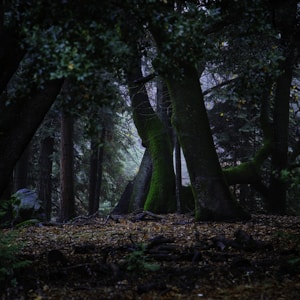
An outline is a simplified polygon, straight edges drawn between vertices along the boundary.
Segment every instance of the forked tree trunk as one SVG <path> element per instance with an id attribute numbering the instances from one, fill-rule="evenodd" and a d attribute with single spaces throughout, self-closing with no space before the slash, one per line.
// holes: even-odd
<path id="1" fill-rule="evenodd" d="M 147 197 L 144 207 L 145 210 L 149 210 L 158 213 L 174 212 L 176 210 L 175 191 L 175 176 L 173 168 L 172 149 L 173 151 L 172 142 L 167 128 L 153 109 L 149 101 L 148 95 L 143 83 L 141 84 L 136 83 L 136 80 L 142 78 L 141 65 L 138 55 L 132 60 L 127 74 L 129 89 L 133 111 L 133 118 L 138 132 L 151 157 L 152 165 L 152 173 L 149 191 Z"/>
<path id="2" fill-rule="evenodd" d="M 195 68 L 189 65 L 181 65 L 183 72 L 182 76 L 179 80 L 173 75 L 166 77 L 172 100 L 172 121 L 185 157 L 190 178 L 195 201 L 196 219 L 207 220 L 226 220 L 242 219 L 250 217 L 239 206 L 231 194 L 228 186 L 225 181 L 220 165 L 213 141 L 210 127 L 205 107 L 201 88 L 197 72 Z"/>

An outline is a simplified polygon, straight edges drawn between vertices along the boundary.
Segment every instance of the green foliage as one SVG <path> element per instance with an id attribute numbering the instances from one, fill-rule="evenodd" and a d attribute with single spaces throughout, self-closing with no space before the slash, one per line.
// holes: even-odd
<path id="1" fill-rule="evenodd" d="M 20 227 L 31 225 L 40 222 L 37 218 L 42 217 L 41 212 L 40 200 L 37 199 L 36 193 L 27 189 L 22 189 L 11 195 L 10 200 L 3 201 L 0 205 L 0 214 L 1 226 L 6 227 L 16 226 Z"/>
<path id="2" fill-rule="evenodd" d="M 0 204 L 0 213 L 1 227 L 9 227 L 13 225 L 14 221 L 15 220 L 16 220 L 18 216 L 18 211 L 14 208 L 19 206 L 21 202 L 21 199 L 15 194 L 13 195 L 12 195 L 10 199 L 3 201 Z"/>
<path id="3" fill-rule="evenodd" d="M 294 253 L 299 253 L 297 254 L 293 254 L 289 256 L 286 260 L 286 266 L 289 270 L 294 271 L 298 270 L 299 273 L 300 269 L 300 258 L 299 254 L 300 248 L 300 235 L 298 234 L 292 233 L 288 233 L 283 231 L 279 231 L 274 234 L 275 239 L 281 240 L 279 244 L 283 251 L 284 249 L 285 251 L 285 247 L 289 247 L 295 250 Z"/>
<path id="4" fill-rule="evenodd" d="M 1 284 L 10 282 L 12 285 L 15 281 L 15 272 L 20 269 L 30 264 L 30 261 L 19 259 L 19 255 L 23 245 L 16 241 L 16 236 L 15 232 L 11 231 L 6 232 L 2 231 L 0 233 L 0 282 Z"/>
<path id="5" fill-rule="evenodd" d="M 145 252 L 147 247 L 143 244 L 139 244 L 141 245 L 138 245 L 137 249 L 135 250 L 126 257 L 126 263 L 128 272 L 129 271 L 139 272 L 148 271 L 158 271 L 161 267 L 157 264 L 151 263 L 147 257 Z"/>
<path id="6" fill-rule="evenodd" d="M 41 82 L 48 79 L 53 79 L 67 77 L 75 78 L 81 82 L 92 76 L 100 69 L 104 67 L 115 71 L 115 64 L 122 61 L 123 57 L 127 55 L 128 51 L 127 46 L 121 42 L 119 34 L 118 16 L 117 7 L 108 2 L 102 3 L 98 1 L 91 1 L 87 4 L 82 5 L 81 1 L 69 1 L 47 2 L 47 6 L 43 1 L 30 1 L 22 2 L 15 0 L 5 6 L 5 21 L 8 26 L 12 26 L 19 34 L 23 48 L 27 49 L 27 60 L 31 61 L 33 67 L 31 77 Z"/>
<path id="7" fill-rule="evenodd" d="M 286 177 L 285 176 L 286 181 L 288 184 L 288 207 L 289 211 L 291 214 L 300 215 L 300 201 L 299 203 L 300 195 L 300 169 L 298 168 L 294 168 L 285 173 Z M 282 172 L 281 175 L 282 177 Z"/>

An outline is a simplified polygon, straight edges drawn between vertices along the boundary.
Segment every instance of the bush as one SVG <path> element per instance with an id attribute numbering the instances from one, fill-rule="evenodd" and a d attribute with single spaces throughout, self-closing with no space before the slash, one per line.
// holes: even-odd
<path id="1" fill-rule="evenodd" d="M 20 259 L 20 252 L 22 248 L 23 244 L 16 242 L 16 233 L 13 231 L 0 231 L 0 285 L 3 286 L 9 285 L 16 284 L 15 272 L 19 269 L 28 265 L 30 261 Z"/>

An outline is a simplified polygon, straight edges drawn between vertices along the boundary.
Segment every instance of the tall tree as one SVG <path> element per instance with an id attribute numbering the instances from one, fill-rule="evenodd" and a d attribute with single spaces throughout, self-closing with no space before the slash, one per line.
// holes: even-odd
<path id="1" fill-rule="evenodd" d="M 143 209 L 163 213 L 171 211 L 175 211 L 176 206 L 175 197 L 175 176 L 173 166 L 172 152 L 173 152 L 172 142 L 168 131 L 168 127 L 161 121 L 151 105 L 143 82 L 139 83 L 139 79 L 144 78 L 141 69 L 141 63 L 138 52 L 131 60 L 127 73 L 127 77 L 133 112 L 133 120 L 144 145 L 149 152 L 152 163 L 152 175 L 149 190 L 145 204 Z"/>
<path id="2" fill-rule="evenodd" d="M 202 92 L 199 80 L 199 76 L 193 62 L 195 56 L 194 49 L 190 50 L 189 42 L 185 42 L 185 38 L 189 38 L 189 30 L 193 30 L 190 17 L 197 13 L 196 8 L 192 8 L 183 14 L 187 21 L 183 21 L 181 15 L 174 13 L 174 7 L 170 4 L 164 6 L 160 12 L 163 22 L 150 24 L 150 29 L 158 46 L 160 57 L 164 57 L 169 61 L 166 63 L 161 60 L 160 69 L 168 86 L 172 102 L 172 123 L 175 129 L 186 160 L 195 201 L 196 215 L 196 219 L 202 219 L 223 220 L 230 219 L 247 218 L 248 216 L 239 206 L 235 199 L 233 198 L 223 175 L 213 141 Z M 185 30 L 185 33 L 180 32 L 180 26 L 181 22 L 187 22 Z M 203 18 L 209 22 L 209 18 L 203 13 L 198 16 Z M 168 25 L 171 15 L 174 19 L 172 25 Z M 171 30 L 167 30 L 171 26 L 175 32 L 170 35 Z M 175 68 L 172 74 L 169 64 Z M 181 52 L 183 48 L 185 52 L 185 55 Z M 199 47 L 197 51 L 203 52 Z M 200 21 L 199 26 L 204 26 Z M 206 22 L 206 26 L 210 25 Z"/>
<path id="3" fill-rule="evenodd" d="M 28 188 L 28 177 L 29 161 L 31 149 L 31 145 L 29 144 L 24 151 L 17 162 L 15 167 L 14 170 L 13 178 L 14 182 L 14 190 L 16 191 L 23 188 Z"/>
<path id="4" fill-rule="evenodd" d="M 104 149 L 106 132 L 104 121 L 101 127 L 101 132 L 99 132 L 99 136 L 91 136 L 91 149 L 90 164 L 89 187 L 89 215 L 96 213 L 99 209 L 100 193 L 102 181 L 103 171 L 104 153 Z"/>
<path id="5" fill-rule="evenodd" d="M 54 151 L 54 137 L 50 136 L 43 138 L 40 144 L 39 167 L 39 171 L 38 194 L 39 199 L 42 200 L 45 217 L 46 221 L 50 221 L 51 217 L 52 207 L 52 170 L 53 160 L 52 156 Z"/>
<path id="6" fill-rule="evenodd" d="M 290 93 L 293 75 L 293 71 L 299 50 L 299 38 L 300 34 L 298 17 L 299 11 L 299 1 L 292 0 L 287 3 L 283 3 L 279 1 L 272 3 L 272 7 L 274 16 L 274 27 L 279 31 L 281 36 L 280 43 L 283 50 L 284 60 L 281 66 L 281 73 L 276 82 L 276 86 L 273 117 L 274 123 L 274 145 L 272 155 L 272 169 L 270 185 L 270 193 L 268 199 L 268 208 L 271 213 L 284 214 L 286 211 L 286 197 L 287 187 L 281 172 L 287 169 L 288 161 L 289 118 L 290 112 Z"/>
<path id="7" fill-rule="evenodd" d="M 245 218 L 246 216 L 233 198 L 230 192 L 222 172 L 213 142 L 212 135 L 205 107 L 197 72 L 192 66 L 186 65 L 180 65 L 183 71 L 182 78 L 178 79 L 170 77 L 166 77 L 172 99 L 173 112 L 172 121 L 175 128 L 186 160 L 195 201 L 196 214 L 196 218 L 201 219 L 208 219 L 221 220 L 241 218 Z"/>
<path id="8" fill-rule="evenodd" d="M 73 141 L 73 117 L 68 113 L 63 110 L 61 117 L 61 143 L 60 166 L 61 169 L 60 174 L 61 204 L 61 221 L 66 221 L 70 219 L 75 216 L 75 207 L 74 184 L 74 164 Z"/>

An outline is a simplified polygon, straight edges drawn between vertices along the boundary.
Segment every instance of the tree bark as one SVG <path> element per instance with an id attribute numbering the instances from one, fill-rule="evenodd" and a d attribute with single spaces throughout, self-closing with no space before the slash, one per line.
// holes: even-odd
<path id="1" fill-rule="evenodd" d="M 100 139 L 97 137 L 91 137 L 91 146 L 90 169 L 89 192 L 89 215 L 96 213 L 99 209 L 99 204 L 101 187 L 103 171 L 104 148 L 105 138 L 105 126 L 103 123 Z"/>
<path id="2" fill-rule="evenodd" d="M 146 200 L 150 185 L 152 172 L 152 163 L 150 155 L 148 150 L 146 149 L 143 156 L 138 172 L 134 179 L 133 184 L 132 193 L 130 198 L 129 211 L 130 212 L 143 208 L 146 201 Z"/>
<path id="3" fill-rule="evenodd" d="M 73 137 L 73 117 L 62 111 L 61 122 L 61 150 L 60 167 L 61 171 L 60 176 L 61 200 L 61 221 L 66 221 L 70 219 L 75 216 L 75 207 L 74 184 L 74 166 Z"/>
<path id="4" fill-rule="evenodd" d="M 180 66 L 183 71 L 181 78 L 175 78 L 174 74 L 166 77 L 172 101 L 172 122 L 178 137 L 185 157 L 190 178 L 195 202 L 195 210 L 196 219 L 207 220 L 229 220 L 249 218 L 249 215 L 242 210 L 231 194 L 222 172 L 214 145 L 207 115 L 204 103 L 203 96 L 196 69 L 190 65 L 182 63 Z"/>
<path id="5" fill-rule="evenodd" d="M 165 126 L 151 106 L 146 90 L 143 84 L 142 85 L 134 83 L 136 80 L 143 77 L 141 70 L 141 63 L 138 55 L 134 58 L 133 58 L 127 72 L 127 76 L 133 111 L 133 119 L 144 146 L 148 149 L 152 162 L 152 173 L 149 191 L 147 197 L 144 207 L 144 209 L 157 213 L 161 213 L 172 212 L 176 210 L 175 191 L 175 176 L 173 168 L 172 149 L 172 142 L 169 135 L 168 128 Z"/>
<path id="6" fill-rule="evenodd" d="M 130 181 L 127 185 L 116 207 L 112 211 L 112 213 L 122 214 L 126 214 L 133 211 L 144 208 L 145 201 L 146 201 L 151 179 L 152 171 L 152 163 L 150 155 L 148 150 L 146 149 L 143 156 L 138 172 L 133 181 Z"/>
<path id="7" fill-rule="evenodd" d="M 23 188 L 28 188 L 28 175 L 29 161 L 31 148 L 29 143 L 18 160 L 14 169 L 13 179 L 14 183 L 14 190 L 16 191 Z"/>
<path id="8" fill-rule="evenodd" d="M 0 95 L 5 90 L 8 83 L 11 78 L 16 71 L 19 65 L 25 54 L 24 50 L 20 49 L 18 42 L 17 34 L 12 32 L 4 31 L 4 29 L 0 27 Z"/>
<path id="9" fill-rule="evenodd" d="M 32 96 L 24 99 L 20 99 L 7 105 L 5 98 L 1 94 L 0 103 L 0 158 L 0 197 L 8 185 L 14 167 L 17 161 L 38 128 L 60 91 L 62 86 L 63 80 L 54 80 L 45 82 L 44 87 L 32 92 Z"/>
<path id="10" fill-rule="evenodd" d="M 281 170 L 287 169 L 288 157 L 288 146 L 289 114 L 289 109 L 290 89 L 292 78 L 292 66 L 290 61 L 286 61 L 283 73 L 277 81 L 275 97 L 273 118 L 274 122 L 274 145 L 272 155 L 272 168 L 268 199 L 267 200 L 267 210 L 272 213 L 279 214 L 286 214 L 286 199 L 287 185 L 284 179 L 281 175 Z"/>
<path id="11" fill-rule="evenodd" d="M 289 118 L 289 110 L 290 90 L 293 73 L 293 68 L 297 58 L 297 52 L 299 52 L 299 29 L 297 17 L 299 4 L 297 0 L 292 0 L 287 3 L 280 1 L 275 1 L 271 3 L 271 8 L 272 8 L 274 27 L 280 32 L 281 36 L 280 42 L 283 50 L 284 50 L 285 60 L 282 65 L 282 73 L 277 80 L 276 85 L 276 90 L 274 102 L 274 110 L 273 114 L 274 126 L 274 146 L 272 154 L 272 168 L 267 207 L 271 213 L 280 214 L 284 214 L 286 211 L 286 197 L 287 185 L 282 175 L 282 170 L 287 169 L 288 159 L 288 140 Z"/>
<path id="12" fill-rule="evenodd" d="M 130 200 L 132 195 L 133 189 L 133 185 L 134 185 L 133 181 L 129 181 L 127 184 L 121 197 L 117 204 L 111 212 L 111 214 L 121 214 L 119 215 L 127 214 L 129 211 Z"/>
<path id="13" fill-rule="evenodd" d="M 181 158 L 181 148 L 177 137 L 175 133 L 174 135 L 175 145 L 175 167 L 176 173 L 175 171 L 176 177 L 176 197 L 177 209 L 177 213 L 181 213 L 182 211 L 181 205 L 182 199 L 182 177 Z"/>
<path id="14" fill-rule="evenodd" d="M 39 172 L 40 174 L 38 186 L 38 196 L 40 200 L 42 200 L 45 217 L 46 222 L 51 220 L 52 204 L 52 169 L 53 161 L 51 157 L 54 151 L 54 137 L 48 136 L 41 141 L 40 149 L 39 166 L 40 170 Z"/>

